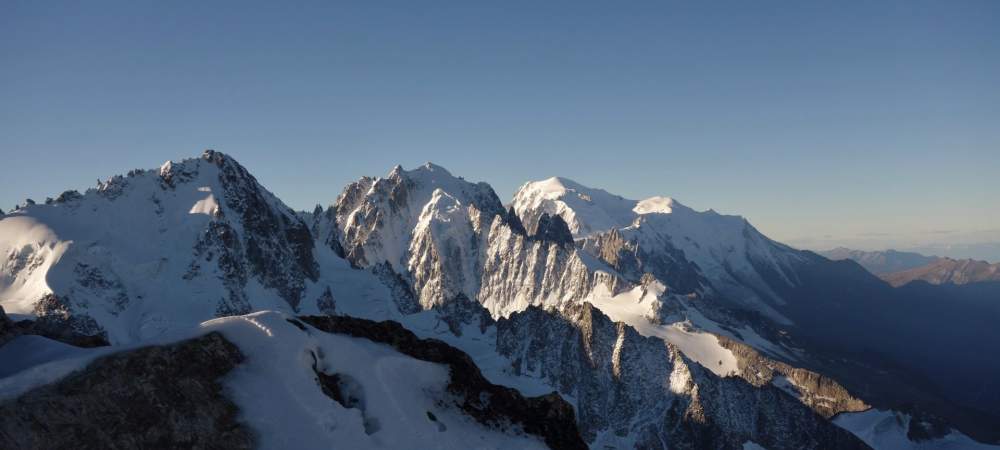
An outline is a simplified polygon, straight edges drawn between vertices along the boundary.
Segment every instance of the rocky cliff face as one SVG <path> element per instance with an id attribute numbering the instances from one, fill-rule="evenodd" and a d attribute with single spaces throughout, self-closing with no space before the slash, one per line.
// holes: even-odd
<path id="1" fill-rule="evenodd" d="M 790 365 L 764 356 L 750 346 L 724 336 L 719 336 L 720 345 L 730 350 L 737 359 L 740 377 L 755 386 L 763 386 L 770 384 L 781 388 L 825 418 L 829 419 L 842 412 L 855 412 L 867 410 L 871 407 L 852 395 L 842 386 L 833 379 L 806 369 L 794 367 Z"/>
<path id="2" fill-rule="evenodd" d="M 496 317 L 505 316 L 531 305 L 560 306 L 578 303 L 588 297 L 597 286 L 605 286 L 613 292 L 629 287 L 629 283 L 619 277 L 601 263 L 579 252 L 572 243 L 562 239 L 548 239 L 545 234 L 530 236 L 518 232 L 518 228 L 509 226 L 508 220 L 497 217 L 489 232 L 481 276 L 480 289 L 475 298 Z"/>
<path id="3" fill-rule="evenodd" d="M 316 237 L 324 243 L 338 238 L 346 256 L 354 265 L 374 270 L 384 280 L 408 286 L 419 309 L 438 308 L 457 299 L 470 299 L 481 303 L 495 316 L 505 315 L 531 304 L 557 305 L 582 300 L 597 285 L 606 283 L 615 288 L 626 283 L 607 272 L 594 271 L 603 265 L 578 254 L 566 223 L 559 217 L 546 215 L 537 220 L 530 235 L 513 212 L 504 210 L 492 189 L 484 183 L 474 184 L 453 176 L 440 167 L 431 164 L 409 171 L 397 167 L 385 178 L 363 178 L 347 187 L 332 207 L 320 215 L 314 228 L 329 231 Z M 395 287 L 404 305 L 412 303 L 405 299 L 404 287 Z M 413 312 L 408 306 L 403 312 Z"/>
<path id="4" fill-rule="evenodd" d="M 41 387 L 12 400 L 0 403 L 0 447 L 14 449 L 96 448 L 253 448 L 254 440 L 250 431 L 238 423 L 236 406 L 223 395 L 219 379 L 238 365 L 243 358 L 238 348 L 216 332 L 171 346 L 142 348 L 98 359 L 85 368 L 54 384 Z"/>
<path id="5" fill-rule="evenodd" d="M 560 312 L 529 308 L 497 323 L 497 348 L 500 353 L 511 359 L 516 373 L 537 377 L 558 388 L 560 393 L 576 401 L 582 435 L 594 447 L 605 445 L 617 447 L 634 445 L 639 448 L 740 448 L 750 440 L 771 449 L 834 448 L 868 448 L 860 440 L 833 425 L 778 388 L 768 385 L 754 386 L 739 378 L 721 378 L 683 356 L 675 347 L 659 339 L 642 337 L 625 324 L 612 322 L 589 304 L 567 306 Z"/>
<path id="6" fill-rule="evenodd" d="M 441 167 L 428 164 L 410 172 L 396 166 L 385 178 L 363 178 L 347 187 L 324 216 L 318 220 L 317 229 L 326 230 L 326 234 L 316 237 L 326 242 L 339 241 L 346 258 L 356 267 L 371 268 L 381 265 L 380 271 L 392 270 L 411 287 L 417 303 L 424 309 L 440 306 L 460 296 L 473 299 L 477 291 L 482 258 L 479 252 L 494 217 L 505 213 L 500 201 L 486 183 L 474 184 L 453 176 Z"/>

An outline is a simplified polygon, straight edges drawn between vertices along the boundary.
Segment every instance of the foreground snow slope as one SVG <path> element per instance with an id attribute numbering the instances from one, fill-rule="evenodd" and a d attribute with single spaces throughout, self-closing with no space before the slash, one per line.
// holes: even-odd
<path id="1" fill-rule="evenodd" d="M 241 418 L 259 434 L 261 448 L 327 449 L 336 446 L 347 448 L 430 448 L 453 449 L 486 448 L 547 448 L 537 438 L 503 433 L 483 427 L 456 408 L 446 406 L 448 394 L 445 389 L 449 376 L 447 367 L 412 358 L 383 345 L 363 339 L 319 332 L 307 333 L 290 323 L 287 316 L 278 313 L 262 312 L 244 316 L 216 319 L 202 324 L 203 331 L 218 330 L 240 347 L 247 357 L 246 363 L 238 367 L 226 381 L 231 396 L 241 410 Z M 345 408 L 324 394 L 316 381 L 314 366 L 320 371 L 353 380 L 359 400 L 358 408 Z"/>
<path id="2" fill-rule="evenodd" d="M 238 347 L 243 356 L 242 361 L 222 379 L 226 394 L 239 408 L 237 422 L 253 430 L 258 448 L 270 449 L 385 448 L 499 449 L 540 449 L 548 447 L 537 437 L 525 434 L 513 425 L 503 429 L 487 427 L 463 412 L 454 402 L 453 393 L 447 389 L 451 375 L 448 366 L 415 359 L 389 347 L 366 339 L 321 332 L 282 313 L 266 311 L 216 319 L 201 324 L 198 328 L 147 344 L 165 345 L 213 332 L 219 332 Z M 49 352 L 46 361 L 19 351 L 20 345 L 2 347 L 0 354 L 14 358 L 22 370 L 0 380 L 0 405 L 41 385 L 55 382 L 74 370 L 82 370 L 98 357 L 117 351 L 135 350 L 141 347 L 107 347 L 68 354 L 64 351 Z M 341 400 L 333 398 L 318 376 L 337 377 Z M 15 340 L 15 344 L 26 344 L 25 336 Z"/>

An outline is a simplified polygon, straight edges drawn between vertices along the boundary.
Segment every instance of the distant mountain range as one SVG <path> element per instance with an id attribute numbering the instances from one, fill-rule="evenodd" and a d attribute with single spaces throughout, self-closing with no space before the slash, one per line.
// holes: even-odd
<path id="1" fill-rule="evenodd" d="M 832 260 L 842 260 L 849 259 L 856 262 L 873 274 L 880 275 L 903 271 L 927 265 L 939 259 L 935 256 L 928 256 L 917 253 L 897 251 L 892 249 L 879 251 L 866 251 L 840 247 L 830 250 L 816 252 Z"/>
<path id="2" fill-rule="evenodd" d="M 955 259 L 944 257 L 928 256 L 917 253 L 892 250 L 876 251 L 863 251 L 839 247 L 832 250 L 817 252 L 822 255 L 833 260 L 849 259 L 858 263 L 864 268 L 895 286 L 901 286 L 914 281 L 922 281 L 932 284 L 962 284 L 1000 281 L 1000 263 L 992 264 L 987 262 L 970 259 Z"/>
<path id="3" fill-rule="evenodd" d="M 890 286 L 852 260 L 833 260 L 771 240 L 742 217 L 696 210 L 668 197 L 629 199 L 561 177 L 525 183 L 506 206 L 486 182 L 472 183 L 432 163 L 408 170 L 397 165 L 382 177 L 362 177 L 340 190 L 333 201 L 307 212 L 291 210 L 231 156 L 208 150 L 199 157 L 109 178 L 86 192 L 69 191 L 43 202 L 26 202 L 0 219 L 0 448 L 56 448 L 70 446 L 78 436 L 94 436 L 89 446 L 264 448 L 688 448 L 736 449 L 993 448 L 1000 439 L 1000 361 L 983 349 L 1000 348 L 1000 304 L 985 283 Z M 895 253 L 865 260 L 892 270 L 912 270 L 933 261 Z"/>

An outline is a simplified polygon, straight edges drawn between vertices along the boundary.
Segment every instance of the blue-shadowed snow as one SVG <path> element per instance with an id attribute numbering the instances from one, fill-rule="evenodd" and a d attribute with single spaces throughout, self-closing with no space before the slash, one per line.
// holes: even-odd
<path id="1" fill-rule="evenodd" d="M 871 409 L 866 411 L 854 413 L 842 413 L 836 416 L 833 421 L 837 425 L 853 433 L 870 446 L 876 450 L 998 450 L 1000 446 L 982 444 L 957 431 L 953 431 L 941 438 L 924 441 L 912 441 L 906 436 L 912 416 L 896 411 Z"/>

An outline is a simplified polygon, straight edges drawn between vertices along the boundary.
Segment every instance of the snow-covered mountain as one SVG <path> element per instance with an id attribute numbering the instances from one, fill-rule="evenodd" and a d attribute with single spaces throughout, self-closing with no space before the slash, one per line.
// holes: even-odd
<path id="1" fill-rule="evenodd" d="M 113 343 L 124 343 L 154 337 L 173 328 L 193 325 L 213 317 L 267 309 L 295 312 L 329 312 L 335 309 L 333 300 L 341 295 L 360 296 L 381 295 L 385 288 L 368 274 L 355 271 L 326 247 L 315 248 L 307 223 L 257 182 L 251 174 L 229 156 L 209 150 L 199 158 L 164 164 L 160 169 L 131 171 L 128 175 L 112 177 L 82 195 L 71 190 L 44 204 L 26 204 L 0 220 L 0 303 L 9 313 L 34 315 L 43 321 L 65 323 L 83 334 L 101 334 Z"/>
<path id="2" fill-rule="evenodd" d="M 728 300 L 765 314 L 778 321 L 788 321 L 773 307 L 784 302 L 767 282 L 765 275 L 774 274 L 789 285 L 796 282 L 791 266 L 806 259 L 801 253 L 767 238 L 741 217 L 722 215 L 711 210 L 698 212 L 669 197 L 653 197 L 642 200 L 630 200 L 562 178 L 552 178 L 524 184 L 515 195 L 512 206 L 529 230 L 542 214 L 557 214 L 566 221 L 575 237 L 583 240 L 583 248 L 603 260 L 634 281 L 646 273 L 654 275 L 671 289 L 683 294 L 698 293 L 707 296 L 718 294 Z"/>
<path id="3" fill-rule="evenodd" d="M 398 166 L 383 177 L 364 177 L 346 187 L 330 206 L 294 213 L 231 157 L 208 150 L 200 157 L 110 179 L 83 194 L 68 192 L 44 204 L 26 204 L 0 218 L 0 305 L 21 322 L 0 325 L 0 339 L 23 345 L 31 333 L 78 343 L 95 336 L 113 345 L 106 352 L 160 341 L 220 316 L 258 323 L 273 333 L 302 316 L 338 316 L 397 322 L 420 337 L 440 339 L 468 355 L 488 381 L 534 396 L 556 391 L 575 408 L 579 433 L 589 446 L 740 448 L 750 442 L 769 448 L 864 448 L 864 444 L 830 422 L 836 414 L 860 412 L 872 405 L 893 409 L 916 385 L 899 377 L 904 370 L 853 355 L 859 342 L 879 327 L 893 329 L 891 308 L 864 302 L 885 297 L 888 287 L 851 262 L 836 262 L 771 241 L 741 217 L 696 211 L 664 196 L 635 202 L 561 178 L 525 184 L 507 209 L 487 183 L 471 183 L 431 163 L 408 171 Z M 268 365 L 238 363 L 234 373 L 248 370 L 275 377 L 299 363 L 306 351 L 326 339 L 300 336 Z M 263 447 L 274 447 L 298 428 L 253 420 L 254 403 L 239 403 L 245 425 L 266 436 Z M 952 402 L 930 394 L 917 405 L 943 415 L 957 411 Z M 411 385 L 390 395 L 418 403 L 406 390 L 427 388 Z M 281 395 L 302 396 L 297 377 Z M 318 417 L 336 417 L 318 404 L 308 407 Z M 383 443 L 418 430 L 404 427 Z M 254 357 L 240 338 L 222 333 Z M 979 424 L 962 410 L 950 416 Z M 365 367 L 375 371 L 382 363 L 375 356 Z M 413 420 L 410 411 L 392 420 Z M 894 346 L 877 349 L 905 354 Z M 260 318 L 252 312 L 276 311 Z"/>

